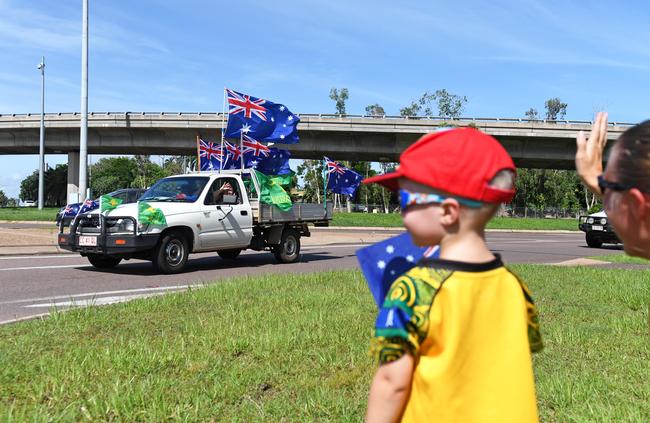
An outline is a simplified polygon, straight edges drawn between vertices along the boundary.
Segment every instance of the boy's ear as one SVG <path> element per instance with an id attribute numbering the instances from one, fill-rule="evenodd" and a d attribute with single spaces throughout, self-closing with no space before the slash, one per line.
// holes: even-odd
<path id="1" fill-rule="evenodd" d="M 459 202 L 455 199 L 451 198 L 446 198 L 440 205 L 441 210 L 440 223 L 445 226 L 450 226 L 454 225 L 458 222 L 460 211 L 460 206 Z"/>

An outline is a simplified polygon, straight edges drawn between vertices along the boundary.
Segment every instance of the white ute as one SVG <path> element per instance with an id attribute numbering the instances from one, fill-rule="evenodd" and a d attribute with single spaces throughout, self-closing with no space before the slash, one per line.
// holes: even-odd
<path id="1" fill-rule="evenodd" d="M 297 262 L 300 258 L 300 237 L 310 235 L 308 224 L 327 226 L 332 216 L 332 204 L 296 203 L 286 212 L 273 205 L 260 203 L 258 196 L 259 185 L 254 172 L 247 170 L 226 170 L 219 172 L 208 172 L 171 176 L 158 181 L 139 198 L 163 212 L 166 220 L 166 226 L 141 224 L 138 220 L 138 203 L 125 204 L 103 214 L 96 210 L 78 216 L 68 225 L 61 224 L 58 236 L 58 243 L 61 248 L 77 252 L 87 257 L 92 265 L 98 268 L 113 268 L 123 260 L 133 258 L 151 260 L 155 268 L 162 273 L 178 273 L 184 269 L 190 253 L 216 252 L 223 259 L 235 259 L 241 251 L 247 249 L 271 251 L 279 262 L 286 263 Z M 231 195 L 219 189 L 228 183 L 233 190 Z"/>

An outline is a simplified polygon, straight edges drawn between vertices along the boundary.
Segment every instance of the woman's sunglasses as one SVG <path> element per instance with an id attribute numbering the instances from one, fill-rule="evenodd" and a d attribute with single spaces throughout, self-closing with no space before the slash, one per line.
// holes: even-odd
<path id="1" fill-rule="evenodd" d="M 606 189 L 609 189 L 615 191 L 625 191 L 636 187 L 626 184 L 615 182 L 607 181 L 602 174 L 598 176 L 598 185 L 602 193 L 604 194 Z"/>

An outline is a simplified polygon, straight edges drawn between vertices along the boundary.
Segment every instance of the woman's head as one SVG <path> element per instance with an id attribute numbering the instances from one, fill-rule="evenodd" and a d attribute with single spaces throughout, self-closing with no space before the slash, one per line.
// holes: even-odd
<path id="1" fill-rule="evenodd" d="M 646 193 L 650 193 L 650 119 L 625 131 L 619 138 L 614 146 L 610 158 L 611 169 L 616 177 L 618 182 L 624 185 L 633 186 Z"/>
<path id="2" fill-rule="evenodd" d="M 619 138 L 612 149 L 606 169 L 603 176 L 602 186 L 604 187 L 603 202 L 610 221 L 624 244 L 626 252 L 632 255 L 650 258 L 650 120 L 633 127 L 623 133 Z"/>

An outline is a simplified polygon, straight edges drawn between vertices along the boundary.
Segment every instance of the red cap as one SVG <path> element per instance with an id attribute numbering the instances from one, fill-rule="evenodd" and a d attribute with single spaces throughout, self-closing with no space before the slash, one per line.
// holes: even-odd
<path id="1" fill-rule="evenodd" d="M 403 177 L 413 181 L 453 195 L 482 202 L 492 203 L 511 202 L 516 190 L 506 190 L 490 187 L 489 183 L 500 170 L 516 171 L 513 161 L 501 144 L 493 137 L 472 128 L 459 128 L 425 135 L 403 152 L 400 157 L 400 163 L 395 172 L 364 179 L 363 183 L 378 183 L 394 191 L 398 189 L 398 178 Z"/>

